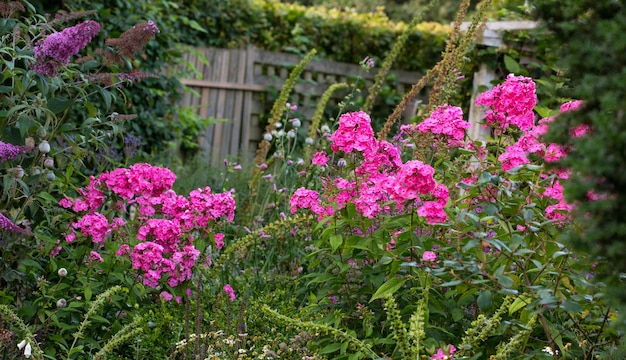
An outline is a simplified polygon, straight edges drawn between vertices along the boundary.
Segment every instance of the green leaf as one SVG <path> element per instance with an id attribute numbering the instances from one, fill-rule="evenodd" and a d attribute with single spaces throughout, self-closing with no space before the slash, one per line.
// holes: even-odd
<path id="1" fill-rule="evenodd" d="M 401 278 L 395 277 L 390 279 L 383 284 L 381 286 L 372 296 L 370 302 L 380 298 L 386 297 L 388 295 L 392 295 L 396 291 L 406 282 L 407 278 Z"/>
<path id="2" fill-rule="evenodd" d="M 458 285 L 462 283 L 462 280 L 458 280 L 458 279 L 456 280 L 445 282 L 439 285 L 441 287 L 452 287 Z"/>
<path id="3" fill-rule="evenodd" d="M 492 304 L 493 296 L 491 292 L 492 291 L 486 290 L 481 292 L 480 291 L 477 301 L 478 307 L 482 310 L 488 309 Z"/>
<path id="4" fill-rule="evenodd" d="M 508 55 L 504 55 L 504 60 L 505 68 L 510 72 L 515 74 L 519 74 L 521 72 L 521 68 L 517 61 L 512 58 L 512 57 Z"/>
<path id="5" fill-rule="evenodd" d="M 86 286 L 84 293 L 85 299 L 88 303 L 90 301 L 93 293 L 92 292 L 91 288 L 87 287 Z"/>
<path id="6" fill-rule="evenodd" d="M 341 343 L 334 343 L 325 347 L 319 351 L 319 354 L 327 354 L 332 353 L 340 349 L 342 345 Z"/>
<path id="7" fill-rule="evenodd" d="M 509 309 L 509 314 L 510 316 L 521 309 L 528 305 L 532 299 L 528 296 L 524 295 L 519 295 L 510 306 Z"/>
<path id="8" fill-rule="evenodd" d="M 561 308 L 567 311 L 574 313 L 580 313 L 582 310 L 580 304 L 576 302 L 569 300 L 564 300 L 560 305 Z"/>
<path id="9" fill-rule="evenodd" d="M 48 109 L 54 113 L 54 114 L 58 114 L 66 110 L 71 106 L 73 102 L 72 100 L 61 97 L 56 97 L 58 98 L 53 98 L 48 101 Z"/>
<path id="10" fill-rule="evenodd" d="M 335 252 L 338 248 L 343 242 L 343 237 L 340 235 L 331 235 L 329 241 L 331 246 L 332 252 Z"/>

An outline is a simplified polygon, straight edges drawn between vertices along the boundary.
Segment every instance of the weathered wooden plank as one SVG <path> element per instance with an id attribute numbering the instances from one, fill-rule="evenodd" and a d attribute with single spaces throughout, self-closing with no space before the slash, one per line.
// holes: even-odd
<path id="1" fill-rule="evenodd" d="M 232 120 L 232 132 L 229 150 L 229 155 L 238 155 L 239 151 L 241 148 L 241 136 L 243 124 L 243 113 L 245 97 L 245 92 L 242 90 L 238 90 L 235 95 L 235 103 L 233 108 L 234 116 Z M 245 83 L 246 68 L 247 60 L 247 50 L 243 49 L 239 51 L 239 60 L 236 66 L 236 76 L 235 81 L 239 84 Z"/>
<path id="2" fill-rule="evenodd" d="M 263 91 L 267 88 L 262 85 L 241 83 L 235 82 L 223 82 L 203 80 L 193 79 L 181 79 L 180 82 L 185 85 L 203 88 L 223 89 L 228 90 L 235 90 L 258 91 Z"/>
<path id="3" fill-rule="evenodd" d="M 223 155 L 221 151 L 224 140 L 223 136 L 224 128 L 224 122 L 220 122 L 214 125 L 213 144 L 211 158 L 211 163 L 215 165 L 223 161 Z M 216 81 L 225 82 L 228 80 L 228 66 L 230 58 L 230 51 L 221 51 L 218 57 L 220 66 L 215 70 L 219 71 Z M 225 108 L 225 103 L 227 96 L 227 91 L 222 89 L 218 89 L 217 92 L 216 113 L 216 117 L 222 119 L 224 118 Z"/>

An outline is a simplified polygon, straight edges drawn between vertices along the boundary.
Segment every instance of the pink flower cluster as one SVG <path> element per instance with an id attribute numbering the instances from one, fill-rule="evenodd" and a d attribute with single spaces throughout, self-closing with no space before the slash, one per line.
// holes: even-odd
<path id="1" fill-rule="evenodd" d="M 133 247 L 126 243 L 121 244 L 116 256 L 129 255 L 134 269 L 141 270 L 144 284 L 153 288 L 158 286 L 161 280 L 167 279 L 167 285 L 173 287 L 191 278 L 193 267 L 201 253 L 194 247 L 192 234 L 199 231 L 215 239 L 216 247 L 220 249 L 223 245 L 223 234 L 212 233 L 211 227 L 213 223 L 222 220 L 233 221 L 235 208 L 234 200 L 230 193 L 211 193 L 211 189 L 207 187 L 192 191 L 188 197 L 178 195 L 171 189 L 176 177 L 170 170 L 145 164 L 136 164 L 127 169 L 117 169 L 91 178 L 90 184 L 85 188 L 78 191 L 80 195 L 77 199 L 65 198 L 59 202 L 61 206 L 82 214 L 79 219 L 72 223 L 66 239 L 69 243 L 75 239 L 78 232 L 101 246 L 120 228 L 129 227 L 125 214 L 134 208 L 138 209 L 138 215 L 133 226 L 138 244 Z M 124 214 L 117 217 L 111 215 L 107 218 L 106 214 Z M 123 231 L 122 236 L 128 237 L 127 233 Z"/>
<path id="2" fill-rule="evenodd" d="M 355 177 L 348 179 L 338 177 L 331 179 L 325 179 L 326 187 L 322 195 L 314 191 L 303 188 L 297 189 L 290 201 L 291 212 L 295 213 L 299 209 L 309 209 L 321 217 L 334 215 L 333 203 L 340 209 L 353 202 L 357 211 L 362 215 L 371 219 L 382 213 L 388 213 L 394 209 L 401 210 L 408 204 L 418 205 L 418 215 L 426 218 L 429 224 L 442 223 L 447 218 L 444 208 L 448 200 L 448 192 L 445 186 L 436 182 L 434 178 L 434 168 L 417 160 L 413 160 L 403 163 L 396 147 L 384 140 L 380 141 L 375 138 L 370 118 L 365 112 L 344 113 L 340 118 L 339 127 L 330 137 L 333 152 L 355 153 L 363 160 L 354 170 Z"/>
<path id="3" fill-rule="evenodd" d="M 549 124 L 556 119 L 552 117 L 541 119 L 535 126 L 533 108 L 536 103 L 535 86 L 531 79 L 510 74 L 505 82 L 480 95 L 475 103 L 490 107 L 486 116 L 487 123 L 503 133 L 512 124 L 522 130 L 522 135 L 513 145 L 507 146 L 505 150 L 498 158 L 504 172 L 519 166 L 530 163 L 529 154 L 535 154 L 547 162 L 555 162 L 567 155 L 567 151 L 563 146 L 553 143 L 547 144 L 543 142 L 541 138 L 548 130 Z M 563 188 L 560 181 L 568 178 L 568 172 L 556 170 L 544 175 L 544 179 L 553 174 L 549 184 L 539 196 L 556 200 L 556 204 L 549 205 L 546 209 L 546 217 L 560 223 L 567 219 L 567 214 L 574 206 L 566 202 L 563 195 Z M 582 101 L 574 100 L 563 104 L 560 108 L 560 113 L 575 111 L 584 105 Z M 578 138 L 584 136 L 593 129 L 584 124 L 572 129 L 572 136 Z"/>
<path id="4" fill-rule="evenodd" d="M 87 45 L 100 30 L 100 24 L 92 20 L 87 20 L 79 24 L 65 29 L 60 32 L 51 34 L 37 44 L 34 48 L 36 63 L 31 67 L 36 73 L 48 76 L 54 76 L 60 66 L 67 65 L 71 56 L 75 55 Z"/>
<path id="5" fill-rule="evenodd" d="M 466 130 L 470 128 L 471 124 L 463 119 L 462 108 L 449 105 L 443 105 L 436 108 L 429 117 L 416 126 L 412 125 L 405 125 L 400 129 L 411 134 L 413 127 L 417 130 L 424 133 L 431 133 L 442 136 L 446 140 L 448 145 L 452 147 L 458 147 L 462 145 Z"/>
<path id="6" fill-rule="evenodd" d="M 509 74 L 503 83 L 494 87 L 494 88 L 479 95 L 476 101 L 476 105 L 482 105 L 488 108 L 486 112 L 486 124 L 494 128 L 497 133 L 501 133 L 511 125 L 515 125 L 520 129 L 524 131 L 528 130 L 534 126 L 534 114 L 533 110 L 537 100 L 535 89 L 535 84 L 531 78 Z"/>
<path id="7" fill-rule="evenodd" d="M 441 348 L 438 349 L 436 354 L 434 354 L 431 358 L 431 360 L 451 360 L 453 359 L 453 355 L 456 351 L 457 349 L 452 345 L 447 345 L 449 346 L 445 346 L 449 349 L 447 351 L 443 351 L 445 350 Z"/>

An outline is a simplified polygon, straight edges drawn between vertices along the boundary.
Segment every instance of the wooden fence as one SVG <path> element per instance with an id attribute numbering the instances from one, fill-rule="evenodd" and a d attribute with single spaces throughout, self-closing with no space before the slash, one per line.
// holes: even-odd
<path id="1" fill-rule="evenodd" d="M 201 135 L 200 143 L 213 165 L 219 165 L 227 156 L 241 156 L 243 161 L 251 159 L 262 136 L 263 126 L 261 122 L 263 115 L 269 113 L 272 104 L 264 104 L 263 97 L 269 89 L 280 91 L 292 68 L 301 61 L 301 57 L 297 55 L 264 51 L 251 47 L 243 49 L 194 48 L 185 55 L 184 60 L 197 70 L 197 78 L 185 78 L 180 81 L 195 91 L 185 95 L 180 105 L 193 107 L 203 119 L 211 117 L 225 120 L 212 125 Z M 339 82 L 348 82 L 360 75 L 366 82 L 366 88 L 372 84 L 377 68 L 365 74 L 359 65 L 327 61 L 311 61 L 304 70 L 290 98 L 291 102 L 299 106 L 298 111 L 304 115 L 302 120 L 306 127 L 313 113 L 317 100 L 330 85 Z M 421 79 L 421 74 L 402 71 L 391 71 L 397 78 L 397 92 L 402 95 Z M 415 113 L 415 105 L 407 111 Z"/>

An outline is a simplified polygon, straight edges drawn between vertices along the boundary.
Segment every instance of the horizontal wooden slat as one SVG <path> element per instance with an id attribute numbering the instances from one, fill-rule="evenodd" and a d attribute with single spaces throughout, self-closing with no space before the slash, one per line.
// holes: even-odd
<path id="1" fill-rule="evenodd" d="M 180 82 L 185 85 L 190 86 L 231 90 L 240 90 L 257 91 L 261 92 L 266 90 L 266 86 L 254 84 L 244 84 L 225 82 L 220 82 L 203 80 L 191 79 L 181 79 Z"/>

